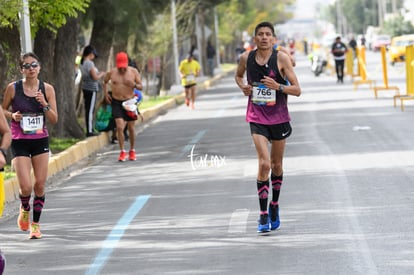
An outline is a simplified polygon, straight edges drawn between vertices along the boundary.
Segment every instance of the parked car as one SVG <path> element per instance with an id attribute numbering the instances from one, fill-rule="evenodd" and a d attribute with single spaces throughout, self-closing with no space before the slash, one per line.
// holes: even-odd
<path id="1" fill-rule="evenodd" d="M 387 48 L 390 46 L 391 42 L 391 36 L 387 35 L 377 35 L 374 39 L 371 45 L 373 51 L 378 51 L 380 50 L 382 46 L 385 46 Z"/>
<path id="2" fill-rule="evenodd" d="M 392 65 L 393 65 L 397 62 L 401 62 L 405 61 L 405 56 L 406 46 L 408 46 L 414 44 L 414 34 L 409 34 L 411 35 L 406 35 L 394 37 L 393 36 L 391 44 L 389 48 L 389 58 Z"/>

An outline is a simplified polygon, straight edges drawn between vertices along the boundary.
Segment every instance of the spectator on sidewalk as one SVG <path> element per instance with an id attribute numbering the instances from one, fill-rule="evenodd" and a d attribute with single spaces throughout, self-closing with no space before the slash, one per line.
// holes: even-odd
<path id="1" fill-rule="evenodd" d="M 117 141 L 115 122 L 112 115 L 112 108 L 111 104 L 107 103 L 105 97 L 104 97 L 98 105 L 96 115 L 95 125 L 95 129 L 100 132 L 107 132 L 111 131 L 112 132 L 111 143 L 116 145 Z"/>
<path id="2" fill-rule="evenodd" d="M 93 60 L 98 57 L 98 55 L 94 47 L 89 45 L 84 48 L 82 56 L 81 61 L 80 69 L 82 74 L 82 87 L 84 102 L 85 111 L 85 115 L 86 137 L 95 136 L 99 133 L 94 132 L 94 114 L 97 97 L 97 94 L 99 90 L 99 85 L 98 81 L 105 75 L 105 72 L 100 72 L 95 66 Z"/>
<path id="3" fill-rule="evenodd" d="M 211 43 L 212 42 L 208 41 L 206 50 L 207 62 L 208 74 L 211 78 L 212 77 L 214 76 L 214 58 L 216 54 L 216 51 L 214 47 Z"/>

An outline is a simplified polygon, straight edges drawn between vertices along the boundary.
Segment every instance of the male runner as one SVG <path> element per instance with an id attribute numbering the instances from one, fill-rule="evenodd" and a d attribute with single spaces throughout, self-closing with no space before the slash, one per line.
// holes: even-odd
<path id="1" fill-rule="evenodd" d="M 135 121 L 140 113 L 129 112 L 126 108 L 136 103 L 134 89 L 135 88 L 142 90 L 141 78 L 138 70 L 128 65 L 128 57 L 125 52 L 121 52 L 116 55 L 116 68 L 114 68 L 105 75 L 103 88 L 107 102 L 112 104 L 112 113 L 115 120 L 118 143 L 121 151 L 118 160 L 124 162 L 127 158 L 127 154 L 124 148 L 124 130 L 126 123 L 128 128 L 130 147 L 128 158 L 132 161 L 136 160 L 135 145 Z M 107 85 L 110 80 L 111 82 L 112 92 L 112 96 L 109 95 Z M 122 104 L 127 101 L 133 103 L 130 105 Z"/>
<path id="2" fill-rule="evenodd" d="M 298 96 L 302 93 L 289 56 L 282 52 L 273 49 L 274 37 L 274 26 L 268 22 L 262 22 L 256 26 L 254 40 L 258 49 L 243 53 L 238 64 L 235 79 L 236 83 L 248 98 L 246 117 L 246 121 L 250 123 L 251 134 L 256 150 L 258 158 L 257 186 L 260 210 L 258 229 L 259 233 L 267 232 L 279 228 L 280 224 L 279 215 L 279 196 L 283 178 L 283 170 L 282 163 L 286 139 L 291 134 L 290 117 L 287 106 L 287 95 Z M 272 199 L 268 207 L 269 179 L 269 173 L 271 178 L 272 188 Z M 267 146 L 270 141 L 271 147 L 270 153 Z M 244 76 L 247 72 L 247 83 L 245 83 Z M 286 86 L 286 78 L 291 85 Z"/>
<path id="3" fill-rule="evenodd" d="M 185 90 L 185 101 L 186 105 L 191 107 L 191 109 L 194 109 L 194 105 L 196 96 L 196 87 L 197 83 L 195 78 L 198 77 L 200 73 L 200 65 L 194 58 L 192 54 L 189 54 L 188 57 L 180 62 L 179 69 L 180 75 L 181 73 L 182 85 Z"/>

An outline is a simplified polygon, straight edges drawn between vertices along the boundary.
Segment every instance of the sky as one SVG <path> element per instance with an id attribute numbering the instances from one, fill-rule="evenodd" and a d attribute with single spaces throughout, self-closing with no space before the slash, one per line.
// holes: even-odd
<path id="1" fill-rule="evenodd" d="M 296 0 L 296 8 L 294 16 L 295 19 L 305 19 L 314 18 L 315 14 L 315 8 L 314 8 L 317 3 L 321 3 L 324 5 L 328 5 L 330 1 L 331 2 L 335 2 L 334 1 L 312 0 Z"/>
<path id="2" fill-rule="evenodd" d="M 294 17 L 296 19 L 303 19 L 314 18 L 315 12 L 315 6 L 318 2 L 323 4 L 324 5 L 332 4 L 337 0 L 328 0 L 330 1 L 322 0 L 296 0 L 296 9 Z M 405 0 L 405 7 L 409 9 L 410 9 L 409 15 L 406 17 L 413 15 L 414 13 L 414 1 L 412 0 Z"/>

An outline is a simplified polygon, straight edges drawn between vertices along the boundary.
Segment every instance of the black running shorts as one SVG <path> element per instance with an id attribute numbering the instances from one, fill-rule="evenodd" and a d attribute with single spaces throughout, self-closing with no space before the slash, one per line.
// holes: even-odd
<path id="1" fill-rule="evenodd" d="M 132 121 L 136 120 L 136 118 L 134 119 L 127 115 L 127 111 L 124 109 L 122 105 L 123 101 L 112 99 L 111 108 L 112 106 L 112 115 L 114 119 L 118 118 L 122 118 L 126 121 Z"/>
<path id="2" fill-rule="evenodd" d="M 281 140 L 285 139 L 291 135 L 292 131 L 292 129 L 290 123 L 288 122 L 272 125 L 265 125 L 252 122 L 250 124 L 251 135 L 256 134 L 264 136 L 270 141 L 275 140 Z"/>
<path id="3" fill-rule="evenodd" d="M 41 154 L 45 153 L 49 153 L 49 140 L 47 136 L 46 138 L 36 139 L 13 139 L 11 145 L 11 150 L 14 158 L 15 157 L 21 156 L 32 157 Z"/>
<path id="4" fill-rule="evenodd" d="M 196 83 L 191 83 L 193 84 L 185 85 L 184 88 L 188 89 L 194 86 L 196 86 Z"/>

